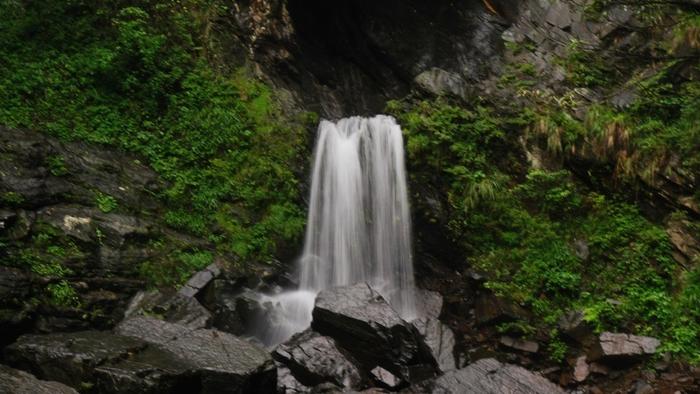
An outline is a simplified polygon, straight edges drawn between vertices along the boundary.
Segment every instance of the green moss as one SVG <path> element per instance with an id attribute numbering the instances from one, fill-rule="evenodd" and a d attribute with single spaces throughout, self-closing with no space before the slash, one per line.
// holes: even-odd
<path id="1" fill-rule="evenodd" d="M 143 262 L 139 268 L 139 272 L 142 277 L 146 279 L 151 286 L 167 286 L 175 284 L 179 285 L 184 283 L 196 272 L 205 268 L 213 262 L 213 254 L 209 251 L 195 249 L 191 250 L 178 250 L 169 253 L 164 259 Z"/>
<path id="2" fill-rule="evenodd" d="M 63 157 L 57 155 L 53 156 L 47 157 L 46 164 L 51 174 L 55 176 L 63 176 L 68 174 L 68 170 L 65 164 Z"/>
<path id="3" fill-rule="evenodd" d="M 18 206 L 22 204 L 25 200 L 23 196 L 21 194 L 14 192 L 6 192 L 0 195 L 0 202 L 12 206 Z"/>
<path id="4" fill-rule="evenodd" d="M 99 192 L 96 193 L 95 201 L 97 206 L 103 213 L 107 213 L 111 212 L 117 208 L 118 204 L 115 198 L 109 195 Z"/>

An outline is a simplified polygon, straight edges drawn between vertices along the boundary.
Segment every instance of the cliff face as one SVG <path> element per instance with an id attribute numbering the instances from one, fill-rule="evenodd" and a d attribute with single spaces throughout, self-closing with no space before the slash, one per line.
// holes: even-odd
<path id="1" fill-rule="evenodd" d="M 328 119 L 357 114 L 381 113 L 388 99 L 403 97 L 415 86 L 440 87 L 461 94 L 474 93 L 474 84 L 500 69 L 503 46 L 500 35 L 517 14 L 517 2 L 506 0 L 484 2 L 476 0 L 423 2 L 419 1 L 357 1 L 345 0 L 331 3 L 323 1 L 261 1 L 240 2 L 231 16 L 219 23 L 234 25 L 236 38 L 228 45 L 235 57 L 245 56 L 254 63 L 261 74 L 279 88 L 289 93 L 291 102 L 296 106 L 315 111 Z"/>

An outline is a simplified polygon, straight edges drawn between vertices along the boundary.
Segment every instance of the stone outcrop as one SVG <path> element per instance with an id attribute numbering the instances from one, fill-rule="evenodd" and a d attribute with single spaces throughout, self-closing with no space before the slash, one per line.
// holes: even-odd
<path id="1" fill-rule="evenodd" d="M 436 319 L 426 317 L 415 320 L 411 322 L 417 329 L 422 336 L 423 340 L 430 350 L 433 357 L 437 362 L 440 371 L 445 372 L 452 370 L 456 368 L 455 356 L 453 352 L 455 345 L 455 339 L 454 334 L 451 329 Z"/>
<path id="2" fill-rule="evenodd" d="M 197 299 L 185 296 L 179 292 L 151 290 L 152 291 L 141 291 L 136 294 L 127 307 L 125 314 L 126 318 L 138 315 L 155 315 L 159 316 L 164 320 L 172 323 L 176 323 L 194 329 L 207 327 L 212 319 L 211 313 L 199 303 Z"/>
<path id="3" fill-rule="evenodd" d="M 380 294 L 366 284 L 361 284 L 321 291 L 317 297 L 313 313 L 312 328 L 319 333 L 334 338 L 346 349 L 353 349 L 353 355 L 366 365 L 378 365 L 408 381 L 414 380 L 433 374 L 436 369 L 436 362 L 415 327 L 401 319 L 397 312 L 393 310 Z"/>
<path id="4" fill-rule="evenodd" d="M 38 132 L 6 128 L 0 126 L 0 240 L 5 246 L 0 251 L 0 258 L 7 262 L 21 261 L 23 255 L 30 255 L 36 261 L 50 260 L 70 271 L 71 275 L 37 275 L 25 264 L 16 264 L 20 269 L 1 268 L 0 274 L 0 317 L 4 342 L 13 340 L 22 332 L 108 328 L 120 319 L 129 299 L 146 285 L 138 274 L 138 267 L 146 261 L 157 262 L 167 255 L 164 251 L 176 248 L 202 247 L 209 243 L 173 231 L 162 224 L 162 204 L 156 196 L 165 186 L 156 173 L 140 162 L 139 157 L 108 147 L 77 142 L 66 142 Z M 50 303 L 46 298 L 48 285 L 58 283 L 62 280 L 74 290 L 81 311 Z M 47 239 L 62 253 L 51 256 L 37 240 Z M 156 241 L 163 249 L 159 250 L 152 245 Z M 33 298 L 40 303 L 25 302 Z"/>
<path id="5" fill-rule="evenodd" d="M 5 357 L 11 365 L 34 372 L 39 378 L 53 380 L 78 388 L 82 382 L 90 382 L 94 380 L 93 372 L 95 368 L 109 361 L 124 358 L 145 348 L 145 342 L 122 336 L 116 336 L 109 332 L 88 331 L 75 333 L 63 333 L 44 335 L 25 335 L 21 337 L 13 344 L 6 348 Z"/>
<path id="6" fill-rule="evenodd" d="M 609 362 L 619 362 L 639 360 L 641 358 L 655 353 L 660 344 L 659 340 L 651 337 L 639 336 L 621 333 L 602 332 L 592 347 L 589 353 L 589 359 L 593 361 L 599 360 Z"/>
<path id="7" fill-rule="evenodd" d="M 126 320 L 118 326 L 115 333 L 103 331 L 87 331 L 63 334 L 25 335 L 6 349 L 5 356 L 10 364 L 36 373 L 40 378 L 55 380 L 73 387 L 80 387 L 86 383 L 95 386 L 99 393 L 119 394 L 188 392 L 205 394 L 224 393 L 274 392 L 276 373 L 271 357 L 265 350 L 244 340 L 216 330 L 196 329 L 148 317 L 135 316 Z"/>
<path id="8" fill-rule="evenodd" d="M 519 366 L 501 363 L 494 359 L 482 359 L 462 369 L 452 371 L 445 374 L 413 391 L 414 393 L 427 392 L 445 394 L 451 393 L 458 394 L 470 393 L 491 394 L 511 393 L 516 394 L 562 394 L 566 392 L 550 381 Z"/>
<path id="9" fill-rule="evenodd" d="M 34 375 L 2 365 L 0 365 L 0 393 L 25 394 L 78 394 L 77 391 L 63 384 L 52 381 L 45 381 L 37 379 Z"/>
<path id="10" fill-rule="evenodd" d="M 315 386 L 328 382 L 348 390 L 361 389 L 366 380 L 353 357 L 346 351 L 338 346 L 334 339 L 323 336 L 310 330 L 308 330 L 294 336 L 285 343 L 279 346 L 273 353 L 273 357 L 288 368 L 293 374 L 296 380 L 307 386 Z"/>

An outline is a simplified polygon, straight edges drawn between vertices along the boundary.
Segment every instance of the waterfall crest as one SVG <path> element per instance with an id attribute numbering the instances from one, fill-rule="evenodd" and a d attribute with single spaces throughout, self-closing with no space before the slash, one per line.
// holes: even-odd
<path id="1" fill-rule="evenodd" d="M 314 295 L 325 288 L 368 282 L 384 296 L 403 318 L 409 320 L 416 317 L 411 240 L 411 227 L 404 157 L 402 130 L 392 117 L 380 115 L 371 118 L 353 117 L 342 119 L 336 123 L 324 120 L 319 125 L 313 165 L 307 227 L 303 252 L 299 261 L 300 287 L 298 292 L 283 293 L 275 297 L 281 313 L 277 315 L 274 329 L 265 340 L 269 343 L 280 341 L 310 325 L 313 301 L 309 302 L 309 294 Z M 292 310 L 295 314 L 288 324 L 283 314 Z M 299 291 L 307 296 L 299 297 Z"/>

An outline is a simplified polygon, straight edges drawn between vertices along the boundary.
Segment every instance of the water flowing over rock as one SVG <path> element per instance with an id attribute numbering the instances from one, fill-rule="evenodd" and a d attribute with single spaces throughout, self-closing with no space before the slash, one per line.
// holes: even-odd
<path id="1" fill-rule="evenodd" d="M 317 290 L 363 282 L 370 283 L 381 291 L 396 310 L 406 317 L 412 317 L 416 312 L 413 291 L 413 273 L 411 261 L 410 220 L 401 129 L 390 116 L 379 116 L 372 118 L 351 117 L 335 123 L 321 121 L 315 155 L 307 231 L 301 265 L 301 289 Z"/>
<path id="2" fill-rule="evenodd" d="M 417 317 L 411 251 L 411 228 L 402 135 L 401 130 L 393 118 L 381 115 L 372 118 L 354 117 L 342 119 L 336 123 L 324 120 L 319 126 L 312 173 L 312 183 L 304 248 L 300 261 L 300 290 L 281 294 L 266 300 L 274 306 L 269 314 L 273 321 L 261 325 L 275 328 L 262 336 L 266 344 L 276 344 L 309 326 L 311 316 L 308 292 L 314 293 L 336 286 L 344 286 L 368 282 L 383 295 L 402 317 L 409 320 Z"/>

